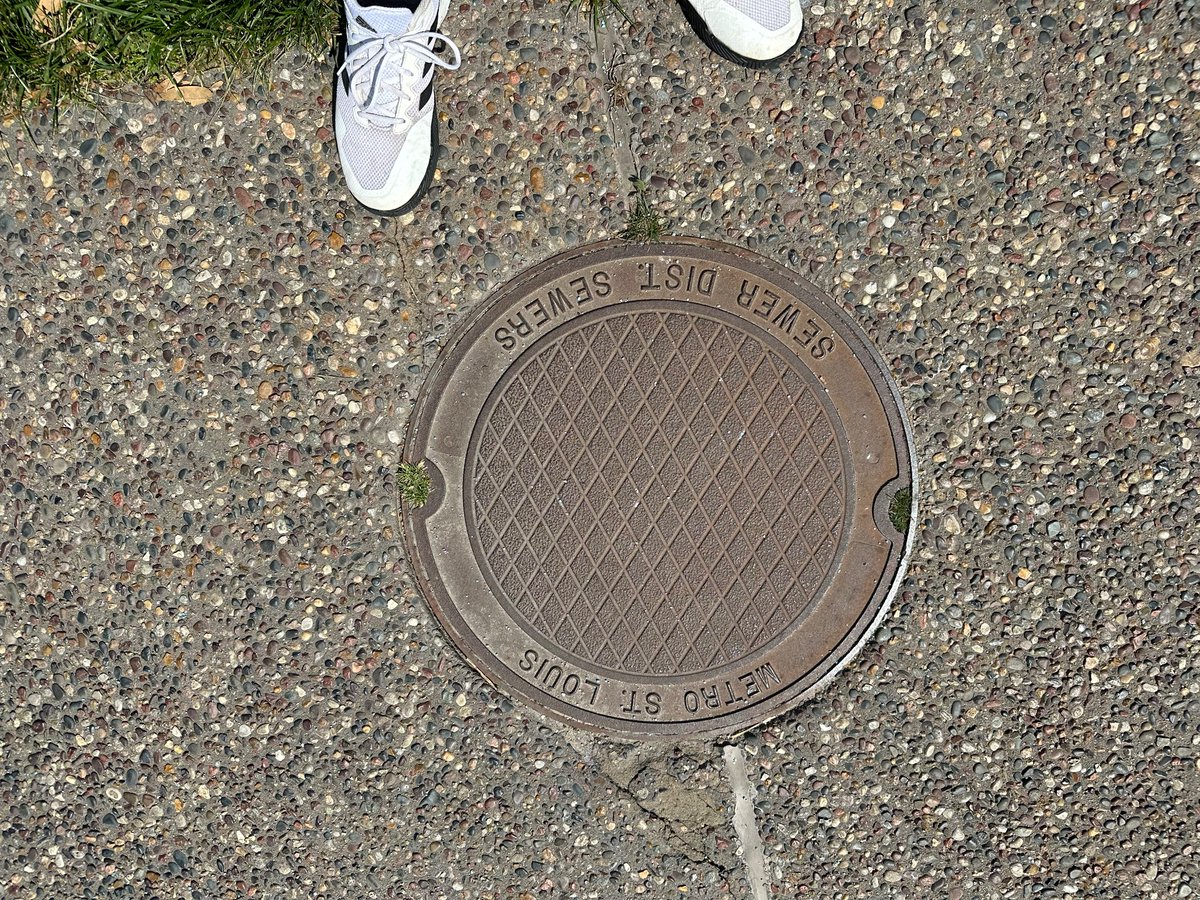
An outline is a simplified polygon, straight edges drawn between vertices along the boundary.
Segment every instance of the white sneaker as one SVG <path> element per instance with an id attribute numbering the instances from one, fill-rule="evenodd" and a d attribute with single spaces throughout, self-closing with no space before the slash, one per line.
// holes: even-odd
<path id="1" fill-rule="evenodd" d="M 334 95 L 336 143 L 349 192 L 364 206 L 382 215 L 398 215 L 414 209 L 432 180 L 437 161 L 438 137 L 433 80 L 437 69 L 457 70 L 462 60 L 458 46 L 437 31 L 451 0 L 393 0 L 393 5 L 373 5 L 344 0 L 344 32 L 340 47 Z"/>
<path id="2" fill-rule="evenodd" d="M 738 64 L 753 68 L 764 68 L 780 62 L 794 50 L 799 41 L 803 23 L 801 0 L 679 0 L 685 16 L 699 37 L 716 53 Z"/>

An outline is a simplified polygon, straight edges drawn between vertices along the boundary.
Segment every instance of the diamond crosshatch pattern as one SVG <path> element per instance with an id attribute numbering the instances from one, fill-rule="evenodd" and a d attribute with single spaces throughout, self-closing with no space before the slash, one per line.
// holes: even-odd
<path id="1" fill-rule="evenodd" d="M 851 501 L 839 433 L 808 381 L 768 344 L 688 303 L 648 309 L 642 303 L 601 310 L 538 342 L 497 387 L 479 419 L 467 463 L 467 515 L 477 535 L 476 552 L 510 611 L 569 655 L 630 675 L 694 674 L 735 661 L 766 645 L 803 614 L 818 594 L 836 560 Z"/>

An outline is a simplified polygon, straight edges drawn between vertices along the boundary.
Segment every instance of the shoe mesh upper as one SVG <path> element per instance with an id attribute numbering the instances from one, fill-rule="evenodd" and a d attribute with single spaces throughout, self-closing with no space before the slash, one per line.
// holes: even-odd
<path id="1" fill-rule="evenodd" d="M 389 128 L 373 127 L 360 123 L 354 115 L 355 103 L 339 78 L 336 108 L 339 130 L 339 145 L 345 166 L 351 169 L 358 184 L 365 190 L 374 191 L 384 187 L 394 169 L 408 134 L 407 128 L 400 134 Z M 436 23 L 437 0 L 424 0 L 415 15 L 411 9 L 362 6 L 352 1 L 347 4 L 347 18 L 353 21 L 351 43 L 370 34 L 404 34 Z M 418 96 L 410 100 L 399 93 L 399 84 L 412 83 L 413 75 L 405 72 L 397 55 L 386 57 L 377 75 L 374 108 L 404 116 L 411 122 L 422 117 Z M 371 31 L 361 30 L 355 19 L 370 25 Z"/>
<path id="2" fill-rule="evenodd" d="M 340 126 L 339 143 L 345 164 L 353 169 L 354 177 L 364 189 L 373 191 L 383 187 L 391 175 L 408 133 L 398 134 L 390 130 L 368 127 L 358 123 L 353 115 L 354 103 L 343 95 L 336 107 Z"/>
<path id="3" fill-rule="evenodd" d="M 789 0 L 721 0 L 723 2 L 737 10 L 768 30 L 775 31 L 787 25 L 790 17 L 791 7 Z"/>

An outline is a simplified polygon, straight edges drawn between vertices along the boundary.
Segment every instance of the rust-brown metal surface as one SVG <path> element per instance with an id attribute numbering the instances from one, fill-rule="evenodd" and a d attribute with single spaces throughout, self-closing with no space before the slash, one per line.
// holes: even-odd
<path id="1" fill-rule="evenodd" d="M 684 240 L 645 246 L 609 243 L 584 247 L 547 261 L 507 285 L 458 329 L 430 374 L 413 416 L 406 458 L 425 461 L 434 481 L 429 503 L 406 511 L 406 537 L 424 595 L 462 653 L 498 687 L 561 719 L 623 738 L 738 732 L 779 713 L 814 693 L 853 655 L 882 615 L 901 572 L 908 545 L 886 514 L 893 495 L 914 485 L 910 440 L 894 386 L 862 331 L 808 281 L 751 253 L 712 242 Z"/>

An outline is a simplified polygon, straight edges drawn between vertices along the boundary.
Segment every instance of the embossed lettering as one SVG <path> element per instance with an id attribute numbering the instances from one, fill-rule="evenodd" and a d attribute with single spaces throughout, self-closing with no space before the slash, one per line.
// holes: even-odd
<path id="1" fill-rule="evenodd" d="M 685 279 L 685 268 L 679 263 L 668 264 L 665 285 L 669 290 L 676 290 L 682 287 L 688 292 L 694 291 L 707 296 L 711 296 L 715 282 L 716 269 L 701 269 L 695 265 L 687 266 Z"/>
<path id="2" fill-rule="evenodd" d="M 765 688 L 769 688 L 772 682 L 780 685 L 781 679 L 775 671 L 769 660 L 755 668 L 754 672 L 757 679 Z"/>
<path id="3" fill-rule="evenodd" d="M 549 657 L 542 657 L 537 650 L 531 648 L 524 651 L 517 665 L 521 670 L 530 674 L 529 679 L 548 691 L 557 691 L 561 696 L 569 698 L 581 693 L 580 698 L 573 702 L 595 705 L 601 685 L 599 680 L 591 678 L 584 679 L 578 674 L 567 669 L 565 664 L 561 665 L 552 661 Z M 590 698 L 582 693 L 581 684 L 591 687 Z M 647 695 L 647 706 L 649 706 L 649 695 Z"/>
<path id="4" fill-rule="evenodd" d="M 550 316 L 540 298 L 534 298 L 525 304 L 525 309 L 530 311 L 534 317 L 534 325 L 541 327 L 550 317 Z"/>
<path id="5" fill-rule="evenodd" d="M 655 264 L 652 262 L 645 263 L 646 276 L 646 280 L 641 286 L 642 291 L 657 289 L 661 287 L 660 283 L 655 279 L 654 268 Z"/>
<path id="6" fill-rule="evenodd" d="M 509 318 L 506 323 L 511 330 L 519 337 L 526 337 L 532 333 L 532 326 L 526 318 L 523 312 L 518 312 L 514 318 Z"/>
<path id="7" fill-rule="evenodd" d="M 743 279 L 742 285 L 737 298 L 738 305 L 746 309 L 750 309 L 760 289 L 757 284 L 751 284 L 747 279 Z"/>
<path id="8" fill-rule="evenodd" d="M 802 331 L 792 334 L 792 340 L 800 346 L 809 349 L 810 355 L 815 359 L 821 359 L 833 351 L 836 345 L 832 335 L 825 333 L 822 325 L 811 317 L 806 320 L 806 326 Z"/>
<path id="9" fill-rule="evenodd" d="M 738 676 L 743 685 L 746 697 L 749 698 L 754 696 L 760 692 L 760 690 L 754 676 L 754 672 L 748 672 Z"/>
<path id="10" fill-rule="evenodd" d="M 556 288 L 549 291 L 547 295 L 550 304 L 550 308 L 553 315 L 557 316 L 569 309 L 573 308 L 572 303 L 560 289 Z M 574 280 L 570 283 L 574 284 Z"/>
<path id="11" fill-rule="evenodd" d="M 646 692 L 643 701 L 638 700 L 639 690 L 633 690 L 626 692 L 622 692 L 623 696 L 628 696 L 628 702 L 620 708 L 625 712 L 631 714 L 642 714 L 657 715 L 661 708 L 661 696 L 658 692 L 652 691 Z"/>
<path id="12" fill-rule="evenodd" d="M 743 704 L 755 697 L 768 691 L 772 686 L 781 684 L 781 678 L 769 660 L 753 669 L 743 673 L 733 679 L 702 686 L 697 690 L 687 690 L 683 696 L 683 704 L 688 713 L 694 714 L 700 712 L 702 706 L 712 710 L 731 707 Z"/>
<path id="13" fill-rule="evenodd" d="M 771 321 L 774 324 L 790 334 L 799 314 L 800 310 L 792 305 L 791 303 L 787 303 L 782 310 L 777 313 Z"/>
<path id="14" fill-rule="evenodd" d="M 494 330 L 493 336 L 504 350 L 513 350 L 521 339 L 528 337 L 554 320 L 599 297 L 607 297 L 612 292 L 610 276 L 605 270 L 595 270 L 587 276 L 578 276 L 568 281 L 574 296 L 557 287 L 549 288 L 543 297 L 537 297 L 527 300 L 521 309 Z"/>
<path id="15" fill-rule="evenodd" d="M 591 300 L 593 296 L 592 292 L 585 277 L 581 276 L 569 280 L 568 284 L 575 289 L 577 303 L 582 304 Z"/>
<path id="16" fill-rule="evenodd" d="M 806 323 L 807 327 L 801 331 L 799 335 L 794 335 L 793 340 L 805 347 L 808 347 L 812 340 L 820 334 L 821 330 L 819 325 L 810 316 Z"/>
<path id="17" fill-rule="evenodd" d="M 780 299 L 779 295 L 769 289 L 765 289 L 763 299 L 759 301 L 757 308 L 753 309 L 753 313 L 764 319 L 769 319 Z"/>

